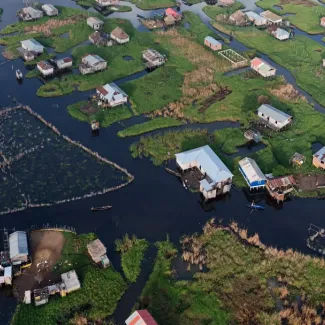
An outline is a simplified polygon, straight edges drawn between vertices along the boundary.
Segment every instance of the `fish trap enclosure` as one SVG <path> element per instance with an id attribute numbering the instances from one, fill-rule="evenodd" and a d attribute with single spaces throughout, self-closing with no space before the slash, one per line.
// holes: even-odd
<path id="1" fill-rule="evenodd" d="M 58 131 L 56 127 L 47 122 L 39 115 L 26 106 L 19 106 L 12 108 L 0 110 L 0 214 L 15 212 L 31 207 L 39 207 L 52 205 L 90 197 L 118 189 L 128 184 L 133 180 L 133 176 L 125 169 L 85 147 L 81 144 L 72 140 Z"/>

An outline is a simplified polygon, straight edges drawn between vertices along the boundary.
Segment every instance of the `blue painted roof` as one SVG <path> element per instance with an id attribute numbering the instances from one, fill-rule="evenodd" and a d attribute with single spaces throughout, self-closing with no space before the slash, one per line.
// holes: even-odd
<path id="1" fill-rule="evenodd" d="M 222 43 L 216 40 L 212 37 L 211 36 L 207 36 L 206 38 L 205 36 L 205 41 L 207 41 L 211 44 L 214 45 L 218 45 L 222 44 Z"/>

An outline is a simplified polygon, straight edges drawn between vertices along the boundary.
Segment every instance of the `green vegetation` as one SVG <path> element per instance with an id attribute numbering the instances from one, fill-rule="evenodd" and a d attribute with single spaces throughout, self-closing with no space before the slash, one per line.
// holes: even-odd
<path id="1" fill-rule="evenodd" d="M 323 85 L 325 75 L 325 71 L 321 66 L 322 59 L 325 55 L 324 47 L 320 45 L 316 42 L 304 36 L 296 36 L 294 39 L 283 42 L 279 41 L 269 34 L 254 27 L 249 27 L 241 28 L 233 26 L 214 23 L 213 25 L 218 29 L 226 33 L 233 32 L 234 37 L 236 38 L 247 46 L 267 55 L 273 60 L 287 69 L 293 74 L 296 79 L 298 85 L 314 97 L 313 98 L 323 105 L 325 105 L 325 91 Z"/>
<path id="2" fill-rule="evenodd" d="M 175 281 L 173 278 L 173 272 L 171 268 L 171 262 L 178 252 L 169 240 L 167 241 L 156 243 L 158 251 L 153 271 L 143 290 L 136 308 L 142 309 L 146 307 L 158 323 L 167 325 L 178 324 L 202 324 L 224 325 L 229 324 L 228 320 L 229 318 L 227 312 L 221 310 L 221 306 L 220 302 L 216 297 L 213 290 L 208 291 L 192 282 L 188 281 Z"/>
<path id="3" fill-rule="evenodd" d="M 3 13 L 3 9 L 1 7 L 0 10 L 0 20 L 1 22 L 1 17 Z"/>
<path id="4" fill-rule="evenodd" d="M 320 320 L 323 310 L 322 304 L 325 294 L 324 285 L 325 268 L 323 260 L 298 253 L 291 250 L 283 251 L 268 247 L 261 243 L 257 234 L 250 238 L 246 230 L 238 229 L 237 224 L 231 224 L 230 228 L 225 228 L 214 225 L 212 220 L 203 228 L 203 233 L 185 236 L 181 240 L 183 261 L 207 268 L 202 272 L 196 272 L 192 280 L 184 281 L 177 280 L 177 270 L 172 270 L 171 260 L 175 257 L 176 253 L 174 248 L 169 241 L 157 243 L 158 253 L 152 274 L 147 282 L 136 307 L 140 309 L 147 308 L 158 323 L 163 323 L 167 325 L 183 323 L 201 325 L 208 324 L 218 325 L 235 324 L 242 324 L 279 325 L 285 323 L 289 325 L 315 323 Z M 302 298 L 297 303 L 297 297 Z M 302 303 L 299 309 L 298 304 Z"/>
<path id="5" fill-rule="evenodd" d="M 240 9 L 244 9 L 245 7 L 242 3 L 238 2 L 235 2 L 233 5 L 225 7 L 222 7 L 214 5 L 209 5 L 205 6 L 202 10 L 206 13 L 205 14 L 213 19 L 215 19 L 217 15 L 223 14 L 230 15 L 236 11 Z"/>
<path id="6" fill-rule="evenodd" d="M 98 107 L 98 111 L 94 113 L 90 113 L 81 110 L 89 103 L 86 101 L 82 101 L 71 105 L 67 107 L 69 114 L 76 119 L 81 121 L 90 123 L 94 120 L 99 122 L 101 127 L 107 127 L 112 124 L 118 121 L 127 119 L 131 117 L 132 113 L 127 106 L 122 106 L 111 108 L 107 108 L 101 109 L 103 108 Z"/>
<path id="7" fill-rule="evenodd" d="M 70 270 L 71 268 L 75 269 L 81 282 L 81 289 L 68 295 L 63 298 L 57 295 L 50 297 L 49 302 L 45 305 L 41 307 L 35 307 L 34 304 L 28 305 L 21 303 L 17 308 L 12 320 L 12 325 L 38 324 L 55 325 L 59 323 L 67 324 L 72 317 L 76 314 L 80 314 L 84 316 L 89 320 L 97 320 L 105 318 L 113 313 L 119 300 L 126 289 L 127 286 L 121 275 L 112 268 L 102 269 L 92 263 L 86 251 L 86 244 L 95 238 L 95 234 L 79 235 L 79 236 L 68 233 L 65 234 L 67 240 L 63 252 L 61 261 L 58 263 L 57 272 L 64 272 Z"/>
<path id="8" fill-rule="evenodd" d="M 136 282 L 141 270 L 141 264 L 144 258 L 144 254 L 148 247 L 148 242 L 144 239 L 138 239 L 134 234 L 131 238 L 127 233 L 121 240 L 115 240 L 116 250 L 121 253 L 121 262 L 123 271 L 128 281 L 132 282 Z"/>
<path id="9" fill-rule="evenodd" d="M 261 0 L 256 2 L 256 5 L 266 10 L 270 10 L 278 15 L 282 15 L 287 13 L 296 14 L 285 17 L 287 19 L 294 25 L 300 29 L 308 33 L 313 34 L 319 34 L 324 32 L 324 27 L 320 26 L 320 20 L 325 14 L 325 8 L 310 0 L 296 0 L 292 1 L 284 0 Z M 283 10 L 277 10 L 272 6 L 280 6 Z"/>
<path id="10" fill-rule="evenodd" d="M 122 138 L 130 136 L 134 136 L 138 135 L 158 129 L 166 128 L 170 127 L 174 127 L 182 125 L 183 123 L 182 121 L 173 119 L 174 118 L 163 117 L 159 117 L 161 118 L 156 118 L 146 122 L 140 124 L 136 124 L 129 127 L 123 130 L 118 132 L 118 136 L 122 137 Z"/>
<path id="11" fill-rule="evenodd" d="M 163 8 L 172 7 L 176 6 L 176 1 L 174 0 L 130 0 L 130 2 L 134 4 L 139 8 L 143 10 L 156 9 Z"/>

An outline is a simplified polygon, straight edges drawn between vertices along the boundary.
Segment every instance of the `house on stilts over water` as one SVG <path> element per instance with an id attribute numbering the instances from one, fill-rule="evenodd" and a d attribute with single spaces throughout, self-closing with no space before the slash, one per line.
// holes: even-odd
<path id="1" fill-rule="evenodd" d="M 250 190 L 254 190 L 257 189 L 257 190 L 265 188 L 266 184 L 266 177 L 253 159 L 247 157 L 243 159 L 242 159 L 238 162 L 239 164 L 239 169 L 250 189 Z"/>
<path id="2" fill-rule="evenodd" d="M 208 145 L 191 150 L 176 154 L 176 161 L 178 168 L 184 172 L 191 169 L 196 168 L 201 172 L 201 178 L 199 181 L 199 189 L 206 200 L 215 198 L 219 195 L 228 193 L 231 189 L 233 175 L 221 160 Z"/>

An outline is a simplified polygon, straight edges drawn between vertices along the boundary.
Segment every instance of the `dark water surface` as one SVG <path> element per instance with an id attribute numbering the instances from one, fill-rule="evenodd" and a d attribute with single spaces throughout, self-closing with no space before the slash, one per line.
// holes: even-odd
<path id="1" fill-rule="evenodd" d="M 117 123 L 106 129 L 101 129 L 98 137 L 92 137 L 89 125 L 73 119 L 68 115 L 66 107 L 75 102 L 88 98 L 92 91 L 84 92 L 75 92 L 69 95 L 56 98 L 38 98 L 35 93 L 41 82 L 37 79 L 25 79 L 20 86 L 15 79 L 15 69 L 19 68 L 25 74 L 26 70 L 21 59 L 0 66 L 0 106 L 11 106 L 13 98 L 31 107 L 65 134 L 125 168 L 135 176 L 135 181 L 130 185 L 116 192 L 112 192 L 105 195 L 48 208 L 33 209 L 19 213 L 2 216 L 0 220 L 0 228 L 6 227 L 20 229 L 26 229 L 33 225 L 52 224 L 64 224 L 74 227 L 79 233 L 95 231 L 108 248 L 108 254 L 119 269 L 118 257 L 114 252 L 114 240 L 126 233 L 135 234 L 139 237 L 145 237 L 152 242 L 165 239 L 167 234 L 176 244 L 181 234 L 199 231 L 204 223 L 212 216 L 225 221 L 235 220 L 248 229 L 250 233 L 258 232 L 264 243 L 283 248 L 291 247 L 309 253 L 305 243 L 309 222 L 325 227 L 324 211 L 325 201 L 313 199 L 295 199 L 284 203 L 281 209 L 270 206 L 265 201 L 259 202 L 267 208 L 263 211 L 251 213 L 246 207 L 247 199 L 244 192 L 233 190 L 229 196 L 219 200 L 209 207 L 213 209 L 207 213 L 202 207 L 199 195 L 186 191 L 176 178 L 166 173 L 163 167 L 157 169 L 148 159 L 136 160 L 132 159 L 128 148 L 135 138 L 119 139 L 115 133 L 134 122 L 139 123 L 146 119 L 142 117 L 135 117 L 128 121 Z M 116 322 L 122 325 L 129 313 L 149 274 L 152 257 L 149 253 L 147 262 L 138 282 L 129 289 L 115 313 Z M 22 7 L 22 0 L 1 0 L 1 7 L 5 9 L 0 28 L 16 21 L 16 11 Z M 15 299 L 6 298 L 3 291 L 0 300 L 0 324 L 7 324 L 15 307 Z M 129 18 L 139 30 L 146 31 L 137 19 L 136 14 L 149 16 L 153 11 L 143 11 L 128 3 L 123 3 L 132 7 L 134 11 L 126 13 L 115 13 L 109 17 Z M 208 26 L 209 19 L 201 10 L 205 3 L 201 3 L 190 7 L 182 5 L 181 10 L 189 10 L 198 14 Z M 297 87 L 293 75 L 264 56 L 262 57 L 278 68 L 280 73 L 302 93 L 307 95 Z M 93 206 L 109 205 L 114 206 L 109 212 L 93 213 L 89 210 Z M 48 0 L 47 3 L 78 7 L 72 0 Z M 210 130 L 237 125 L 226 123 L 212 123 L 207 126 Z M 247 49 L 244 45 L 235 40 L 229 44 L 236 50 Z M 325 110 L 309 96 L 310 101 L 315 103 L 315 108 L 321 111 Z M 254 9 L 254 1 L 247 1 L 248 9 Z M 0 64 L 6 60 L 0 55 Z M 174 168 L 175 162 L 169 163 Z"/>

